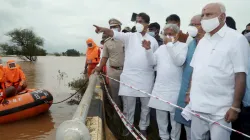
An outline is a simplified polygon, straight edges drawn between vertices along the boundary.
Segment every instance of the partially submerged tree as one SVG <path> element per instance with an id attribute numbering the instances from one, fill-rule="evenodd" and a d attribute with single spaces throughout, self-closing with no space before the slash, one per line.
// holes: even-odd
<path id="1" fill-rule="evenodd" d="M 14 29 L 14 30 L 7 33 L 7 37 L 8 35 L 11 39 L 11 41 L 15 46 L 19 47 L 19 55 L 23 56 L 30 61 L 36 61 L 37 57 L 39 53 L 37 52 L 41 51 L 41 50 L 40 46 L 41 48 L 44 44 L 44 39 L 36 35 L 33 31 L 34 30 L 28 29 Z M 45 52 L 44 52 L 45 54 L 47 53 Z"/>

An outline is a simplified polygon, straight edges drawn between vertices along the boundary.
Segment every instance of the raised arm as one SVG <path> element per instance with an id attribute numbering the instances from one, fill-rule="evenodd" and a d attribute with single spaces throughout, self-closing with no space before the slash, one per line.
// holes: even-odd
<path id="1" fill-rule="evenodd" d="M 98 33 L 102 32 L 108 36 L 116 39 L 121 41 L 126 44 L 128 42 L 130 37 L 131 33 L 126 33 L 114 31 L 110 29 L 102 27 L 98 27 L 100 26 L 92 25 L 96 28 L 95 32 Z M 126 47 L 128 45 L 125 45 L 125 46 Z"/>
<path id="2" fill-rule="evenodd" d="M 172 59 L 176 66 L 182 66 L 184 63 L 185 62 L 188 48 L 186 45 L 180 44 L 180 47 L 177 43 L 177 46 L 176 43 L 174 44 L 171 42 L 170 41 L 167 45 L 167 48 Z"/>
<path id="3" fill-rule="evenodd" d="M 92 25 L 96 28 L 95 32 L 97 33 L 101 33 L 102 32 L 108 36 L 111 37 L 115 36 L 114 35 L 114 34 L 113 30 L 107 28 L 96 26 L 98 25 Z"/>
<path id="4" fill-rule="evenodd" d="M 151 42 L 149 41 L 144 40 L 142 43 L 142 45 L 145 49 L 146 53 L 146 57 L 150 65 L 155 66 L 157 62 L 157 60 L 153 52 L 154 51 L 152 47 L 151 49 Z"/>

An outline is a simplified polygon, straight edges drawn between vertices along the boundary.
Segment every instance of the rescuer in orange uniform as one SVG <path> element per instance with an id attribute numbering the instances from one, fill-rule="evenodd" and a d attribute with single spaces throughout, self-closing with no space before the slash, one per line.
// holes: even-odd
<path id="1" fill-rule="evenodd" d="M 8 62 L 7 60 L 7 65 L 5 71 L 6 83 L 5 81 L 6 91 L 7 94 L 7 91 L 11 90 L 11 92 L 14 87 L 16 89 L 14 93 L 12 91 L 12 95 L 8 95 L 10 96 L 13 96 L 25 89 L 27 87 L 25 74 L 23 72 L 20 67 L 21 66 L 18 66 L 14 60 L 9 60 Z"/>
<path id="2" fill-rule="evenodd" d="M 85 68 L 84 72 L 85 74 L 88 73 L 88 78 L 91 74 L 91 73 L 95 68 L 98 64 L 100 60 L 100 53 L 101 53 L 99 48 L 92 39 L 88 39 L 86 42 L 88 47 L 87 50 L 86 57 Z"/>
<path id="3" fill-rule="evenodd" d="M 0 58 L 0 103 L 2 104 L 3 103 L 4 105 L 5 100 L 4 99 L 6 98 L 5 87 L 5 71 L 3 66 L 1 56 Z"/>
<path id="4" fill-rule="evenodd" d="M 6 67 L 4 67 L 2 63 L 2 59 L 0 56 L 0 103 L 6 105 L 4 104 L 8 104 L 8 101 L 6 100 L 5 99 L 9 97 L 14 96 L 16 92 L 16 89 L 13 87 L 9 87 L 11 88 L 6 89 L 5 82 L 6 84 L 6 77 L 5 70 L 6 72 Z"/>

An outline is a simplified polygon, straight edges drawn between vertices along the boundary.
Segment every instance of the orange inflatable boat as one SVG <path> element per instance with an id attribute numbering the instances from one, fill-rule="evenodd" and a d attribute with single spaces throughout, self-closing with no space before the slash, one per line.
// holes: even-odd
<path id="1" fill-rule="evenodd" d="M 26 91 L 21 92 L 22 94 L 14 96 L 14 97 L 7 98 L 9 104 L 5 105 L 0 104 L 0 124 L 7 123 L 19 120 L 24 119 L 35 116 L 44 112 L 48 111 L 53 101 L 53 96 L 48 91 L 44 90 L 30 89 L 24 90 Z"/>

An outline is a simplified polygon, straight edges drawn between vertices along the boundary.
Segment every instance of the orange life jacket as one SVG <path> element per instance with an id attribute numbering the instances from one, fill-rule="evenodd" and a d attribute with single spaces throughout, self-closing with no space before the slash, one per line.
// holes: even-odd
<path id="1" fill-rule="evenodd" d="M 0 67 L 0 88 L 1 86 L 0 91 L 0 103 L 2 103 L 3 99 L 7 98 L 6 97 L 5 90 L 5 84 L 6 80 L 5 75 L 5 66 L 4 68 L 2 64 Z"/>
<path id="2" fill-rule="evenodd" d="M 25 75 L 22 70 L 18 67 L 16 65 L 16 67 L 11 69 L 10 67 L 9 69 L 9 64 L 11 63 L 15 63 L 15 61 L 14 60 L 10 60 L 7 62 L 7 66 L 5 70 L 6 84 L 5 82 L 6 87 L 13 86 L 18 86 L 18 85 L 22 86 L 24 83 L 26 79 Z"/>
<path id="3" fill-rule="evenodd" d="M 93 63 L 98 64 L 100 60 L 100 52 L 99 48 L 92 39 L 88 39 L 86 42 L 87 44 L 91 43 L 92 45 L 91 49 L 90 47 L 88 47 L 86 55 L 86 60 L 87 62 L 85 63 L 91 64 Z"/>

